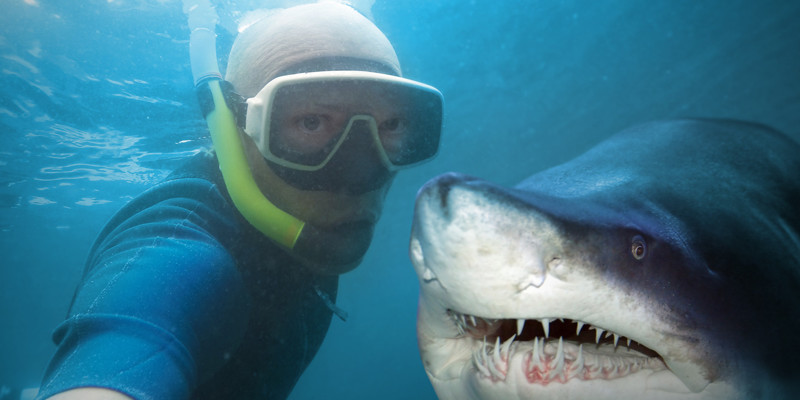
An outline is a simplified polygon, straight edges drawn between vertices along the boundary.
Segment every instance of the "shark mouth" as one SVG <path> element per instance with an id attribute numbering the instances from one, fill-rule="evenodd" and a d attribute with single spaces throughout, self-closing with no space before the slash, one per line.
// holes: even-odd
<path id="1" fill-rule="evenodd" d="M 460 338 L 472 341 L 472 363 L 482 376 L 493 381 L 504 381 L 511 368 L 521 368 L 527 381 L 532 384 L 545 385 L 556 382 L 565 383 L 571 380 L 611 380 L 624 377 L 643 370 L 660 371 L 667 368 L 663 358 L 655 351 L 629 338 L 608 330 L 572 319 L 495 319 L 483 318 L 448 310 L 448 315 L 456 325 Z"/>

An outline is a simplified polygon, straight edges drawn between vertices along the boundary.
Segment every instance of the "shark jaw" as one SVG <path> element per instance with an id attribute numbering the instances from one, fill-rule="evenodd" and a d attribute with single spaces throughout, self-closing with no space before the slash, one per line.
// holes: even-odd
<path id="1" fill-rule="evenodd" d="M 598 273 L 588 260 L 546 215 L 507 204 L 464 185 L 448 187 L 445 194 L 435 187 L 424 188 L 419 197 L 409 253 L 421 283 L 418 319 L 418 338 L 423 364 L 440 399 L 551 399 L 576 398 L 611 399 L 736 399 L 736 388 L 720 379 L 713 354 L 702 335 L 684 324 L 680 315 L 631 288 L 618 286 Z M 598 249 L 603 238 L 593 241 L 581 245 L 588 249 Z"/>
<path id="2" fill-rule="evenodd" d="M 503 382 L 508 375 L 510 367 L 517 353 L 522 353 L 522 370 L 528 383 L 545 386 L 552 383 L 566 383 L 574 378 L 585 381 L 599 379 L 611 380 L 624 377 L 643 370 L 660 371 L 666 368 L 662 359 L 656 352 L 624 337 L 580 321 L 543 319 L 539 320 L 487 320 L 450 311 L 462 336 L 469 336 L 482 343 L 473 351 L 472 362 L 484 378 Z M 508 333 L 514 330 L 515 325 L 516 332 L 509 337 Z M 620 338 L 623 342 L 620 348 Z"/>
<path id="3" fill-rule="evenodd" d="M 467 314 L 445 307 L 433 296 L 426 298 L 422 291 L 418 319 L 418 337 L 423 363 L 440 399 L 496 399 L 501 400 L 582 398 L 603 399 L 737 399 L 733 388 L 725 384 L 708 380 L 703 365 L 691 362 L 682 352 L 669 348 L 678 345 L 675 339 L 656 333 L 652 335 L 665 337 L 664 344 L 648 347 L 636 339 L 641 326 L 621 326 L 615 318 L 610 318 L 606 324 L 600 325 L 603 315 L 592 312 L 592 323 L 577 319 L 551 317 L 547 318 L 509 318 L 509 314 L 498 312 L 503 318 L 484 317 L 489 313 Z M 424 284 L 440 286 L 437 278 Z M 640 319 L 641 325 L 648 325 L 648 321 Z M 655 349 L 675 357 L 664 356 Z"/>

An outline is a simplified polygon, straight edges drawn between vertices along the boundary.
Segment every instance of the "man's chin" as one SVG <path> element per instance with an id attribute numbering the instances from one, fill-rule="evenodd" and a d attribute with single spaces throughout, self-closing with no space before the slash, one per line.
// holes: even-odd
<path id="1" fill-rule="evenodd" d="M 330 264 L 320 264 L 301 258 L 301 261 L 308 271 L 318 275 L 325 275 L 329 276 L 334 275 L 340 275 L 354 270 L 361 262 L 361 258 L 354 262 L 347 264 L 334 265 Z"/>
<path id="2" fill-rule="evenodd" d="M 369 247 L 373 236 L 375 223 L 371 221 L 355 221 L 337 225 L 333 227 L 321 228 L 307 224 L 293 251 L 294 255 L 298 258 L 313 272 L 326 275 L 336 275 L 349 272 L 359 265 Z"/>

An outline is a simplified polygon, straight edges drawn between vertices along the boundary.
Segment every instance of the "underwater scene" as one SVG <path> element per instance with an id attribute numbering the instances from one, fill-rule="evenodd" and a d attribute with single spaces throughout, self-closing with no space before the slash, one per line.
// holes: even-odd
<path id="1" fill-rule="evenodd" d="M 420 358 L 416 329 L 420 284 L 408 255 L 416 194 L 429 179 L 447 172 L 458 172 L 510 187 L 533 174 L 572 159 L 625 128 L 650 121 L 677 118 L 717 118 L 745 120 L 765 124 L 800 142 L 800 2 L 789 0 L 668 0 L 646 1 L 622 0 L 366 0 L 349 2 L 383 31 L 397 53 L 404 77 L 433 86 L 444 94 L 444 118 L 439 154 L 431 161 L 398 173 L 387 197 L 369 249 L 359 267 L 341 276 L 334 308 L 347 318 L 333 318 L 318 353 L 298 381 L 288 399 L 437 399 Z M 212 146 L 211 137 L 198 105 L 189 60 L 189 29 L 181 0 L 4 0 L 0 20 L 0 286 L 0 399 L 18 398 L 20 389 L 37 388 L 56 348 L 52 333 L 66 316 L 94 240 L 112 216 L 127 203 L 164 179 L 175 169 Z M 216 31 L 219 62 L 223 69 L 239 26 L 250 11 L 288 7 L 309 2 L 284 0 L 213 0 L 220 19 Z"/>

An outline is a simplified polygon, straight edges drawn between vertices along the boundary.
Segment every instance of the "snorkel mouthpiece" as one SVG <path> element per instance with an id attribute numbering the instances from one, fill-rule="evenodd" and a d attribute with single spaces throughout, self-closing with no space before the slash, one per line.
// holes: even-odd
<path id="1" fill-rule="evenodd" d="M 221 86 L 222 79 L 217 63 L 214 32 L 218 16 L 208 0 L 184 0 L 184 10 L 188 15 L 191 32 L 190 41 L 190 54 L 192 65 L 192 71 L 202 110 L 208 126 L 226 187 L 235 206 L 246 220 L 266 236 L 278 243 L 290 249 L 294 248 L 303 231 L 305 223 L 275 206 L 262 193 L 253 178 L 238 131 L 234 116 L 226 103 Z"/>

